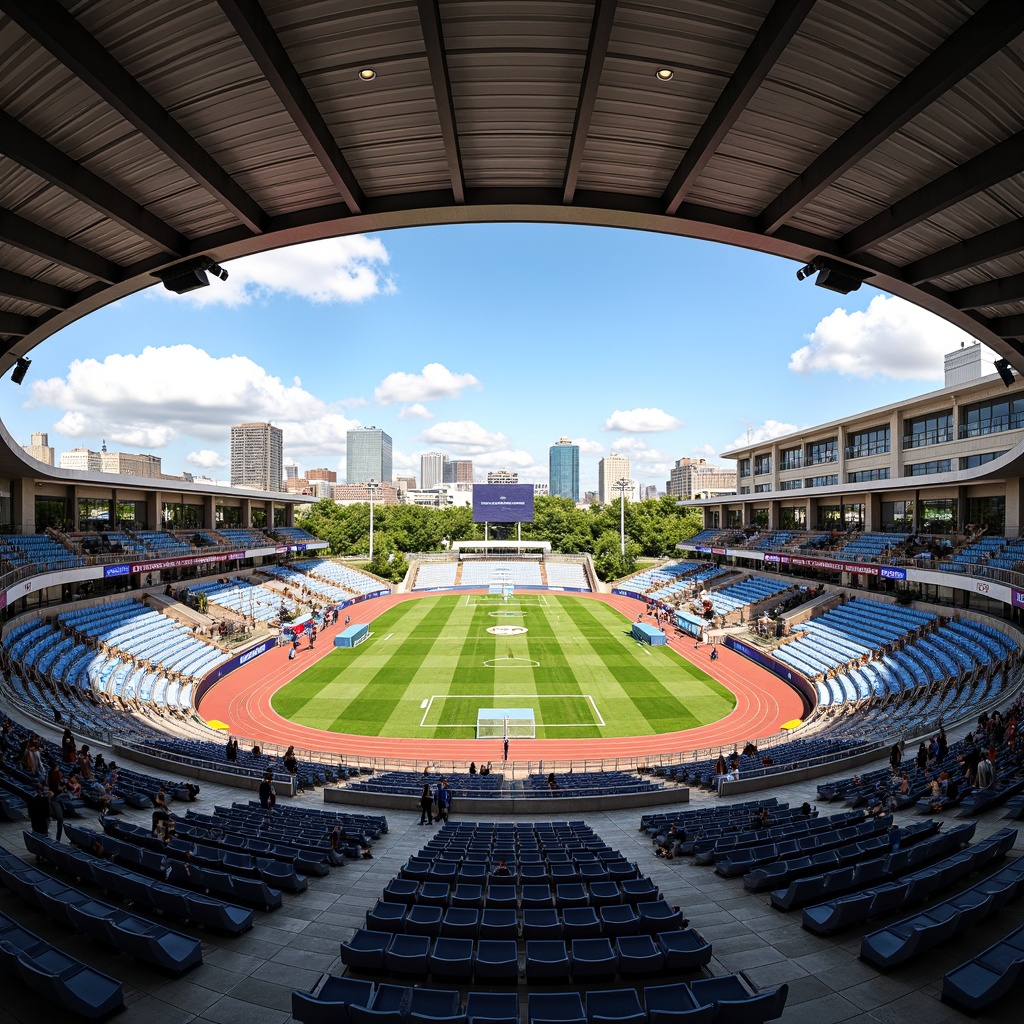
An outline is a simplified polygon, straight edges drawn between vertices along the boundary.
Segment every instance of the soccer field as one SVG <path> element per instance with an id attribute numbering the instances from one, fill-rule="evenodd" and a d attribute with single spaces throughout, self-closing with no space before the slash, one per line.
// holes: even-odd
<path id="1" fill-rule="evenodd" d="M 537 738 L 599 738 L 666 733 L 718 721 L 732 710 L 736 700 L 729 691 L 667 647 L 640 646 L 629 636 L 630 622 L 601 602 L 545 592 L 518 594 L 506 601 L 491 595 L 447 595 L 402 602 L 373 621 L 370 638 L 353 649 L 336 649 L 275 693 L 271 705 L 281 716 L 300 724 L 334 732 L 394 737 L 466 739 L 476 737 L 477 711 L 482 708 L 531 708 L 535 714 Z M 522 626 L 526 632 L 495 636 L 489 628 Z"/>

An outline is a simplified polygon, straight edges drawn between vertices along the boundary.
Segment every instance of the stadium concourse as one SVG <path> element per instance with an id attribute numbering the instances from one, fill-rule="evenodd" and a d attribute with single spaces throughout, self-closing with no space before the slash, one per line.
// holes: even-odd
<path id="1" fill-rule="evenodd" d="M 509 754 L 512 761 L 609 759 L 619 757 L 645 757 L 665 753 L 744 743 L 750 739 L 778 733 L 784 724 L 803 717 L 804 709 L 799 695 L 782 680 L 732 651 L 721 648 L 717 660 L 710 661 L 710 646 L 695 648 L 691 637 L 669 635 L 669 646 L 723 684 L 737 697 L 734 711 L 716 723 L 680 732 L 619 738 L 569 740 L 515 739 Z M 233 672 L 209 691 L 198 708 L 205 719 L 225 722 L 235 733 L 268 742 L 348 755 L 407 760 L 502 760 L 501 741 L 492 741 L 490 753 L 483 750 L 483 741 L 371 737 L 321 731 L 286 720 L 271 707 L 271 698 L 278 689 L 333 649 L 323 642 L 317 650 L 303 652 L 302 661 L 290 660 L 283 648 Z M 579 595 L 579 599 L 601 601 L 621 612 L 626 621 L 633 621 L 646 607 L 644 600 L 618 595 Z M 359 620 L 370 622 L 400 602 L 417 599 L 417 595 L 390 594 L 359 605 Z"/>

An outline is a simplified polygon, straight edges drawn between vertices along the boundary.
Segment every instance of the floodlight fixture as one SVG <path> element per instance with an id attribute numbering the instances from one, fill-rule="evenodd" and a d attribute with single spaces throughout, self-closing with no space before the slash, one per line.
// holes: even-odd
<path id="1" fill-rule="evenodd" d="M 207 272 L 225 282 L 228 278 L 228 272 L 207 255 L 196 257 L 155 272 L 151 276 L 155 277 L 163 283 L 165 288 L 177 294 L 184 294 L 210 284 Z"/>
<path id="2" fill-rule="evenodd" d="M 994 362 L 994 367 L 1006 387 L 1012 386 L 1015 380 L 1013 369 L 1007 359 L 1003 358 Z"/>
<path id="3" fill-rule="evenodd" d="M 872 276 L 871 272 L 843 263 L 822 255 L 816 255 L 811 261 L 796 272 L 797 279 L 801 281 L 816 273 L 815 285 L 843 295 L 859 289 L 864 280 Z"/>
<path id="4" fill-rule="evenodd" d="M 13 370 L 11 376 L 12 382 L 18 385 L 21 385 L 26 375 L 31 364 L 31 360 L 25 357 L 19 357 Z"/>

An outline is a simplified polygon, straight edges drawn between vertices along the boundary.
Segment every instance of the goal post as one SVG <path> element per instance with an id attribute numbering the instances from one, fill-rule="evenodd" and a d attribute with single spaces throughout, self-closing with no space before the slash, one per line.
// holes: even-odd
<path id="1" fill-rule="evenodd" d="M 477 714 L 476 734 L 478 739 L 524 739 L 533 739 L 536 735 L 535 714 L 532 708 L 479 708 Z"/>

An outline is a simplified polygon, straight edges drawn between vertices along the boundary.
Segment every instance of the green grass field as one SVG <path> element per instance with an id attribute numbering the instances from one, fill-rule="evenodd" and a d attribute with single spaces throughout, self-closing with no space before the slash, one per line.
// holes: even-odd
<path id="1" fill-rule="evenodd" d="M 639 646 L 629 635 L 629 622 L 602 602 L 546 593 L 517 594 L 506 603 L 498 596 L 464 594 L 426 597 L 398 605 L 372 622 L 370 638 L 354 649 L 336 649 L 274 694 L 272 705 L 280 715 L 297 723 L 329 731 L 392 737 L 474 739 L 478 708 L 533 708 L 538 738 L 590 738 L 653 734 L 686 729 L 717 721 L 732 710 L 736 699 L 721 685 L 666 647 Z M 493 626 L 525 626 L 527 633 L 498 637 L 486 632 Z"/>

